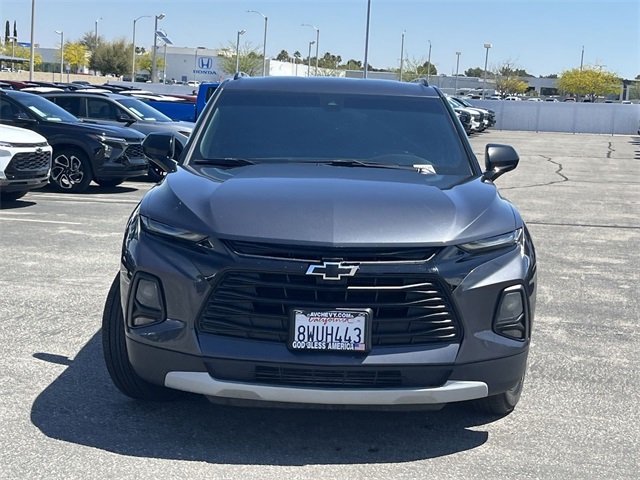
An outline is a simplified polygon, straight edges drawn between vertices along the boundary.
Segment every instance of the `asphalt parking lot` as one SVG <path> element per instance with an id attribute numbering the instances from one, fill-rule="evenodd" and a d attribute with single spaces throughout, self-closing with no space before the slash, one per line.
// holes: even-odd
<path id="1" fill-rule="evenodd" d="M 131 181 L 106 192 L 93 185 L 84 195 L 64 195 L 45 190 L 33 192 L 0 210 L 0 343 L 4 352 L 0 359 L 0 478 L 86 479 L 93 478 L 393 479 L 414 478 L 470 479 L 577 478 L 636 479 L 640 470 L 640 301 L 640 137 L 488 131 L 470 139 L 480 159 L 486 143 L 509 143 L 521 153 L 520 167 L 496 181 L 503 194 L 518 206 L 536 241 L 539 265 L 538 299 L 527 379 L 521 401 L 513 414 L 500 420 L 479 416 L 461 406 L 449 406 L 438 412 L 370 412 L 283 410 L 217 406 L 196 395 L 170 404 L 144 404 L 127 399 L 112 385 L 102 359 L 100 328 L 102 308 L 112 279 L 118 269 L 120 244 L 126 219 L 151 183 Z"/>

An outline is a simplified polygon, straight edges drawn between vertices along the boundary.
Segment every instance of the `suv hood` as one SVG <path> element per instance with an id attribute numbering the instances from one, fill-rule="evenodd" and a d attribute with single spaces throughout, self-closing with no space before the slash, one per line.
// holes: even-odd
<path id="1" fill-rule="evenodd" d="M 32 130 L 6 125 L 0 124 L 0 139 L 7 142 L 15 144 L 38 144 L 47 142 L 46 138 Z"/>
<path id="2" fill-rule="evenodd" d="M 143 140 L 146 136 L 135 130 L 114 126 L 108 126 L 79 121 L 80 122 L 71 123 L 59 122 L 61 123 L 48 122 L 57 125 L 70 125 L 74 127 L 83 129 L 86 133 L 101 134 L 108 136 L 114 136 L 126 139 L 126 140 L 138 142 Z"/>
<path id="3" fill-rule="evenodd" d="M 436 177 L 405 170 L 339 167 L 323 165 L 279 164 L 264 164 L 227 170 L 204 167 L 219 178 L 195 174 L 182 168 L 166 177 L 165 181 L 145 195 L 140 213 L 157 221 L 218 238 L 299 244 L 350 245 L 447 245 L 491 236 L 510 231 L 518 227 L 511 205 L 500 197 L 495 186 L 476 177 L 446 189 L 430 185 Z"/>

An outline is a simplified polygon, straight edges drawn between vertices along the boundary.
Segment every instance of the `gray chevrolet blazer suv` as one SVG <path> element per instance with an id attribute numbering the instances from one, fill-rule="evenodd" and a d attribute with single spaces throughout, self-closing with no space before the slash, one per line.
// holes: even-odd
<path id="1" fill-rule="evenodd" d="M 524 380 L 536 299 L 536 258 L 530 234 L 517 209 L 499 194 L 493 180 L 517 166 L 519 158 L 512 146 L 489 144 L 481 167 L 452 108 L 440 91 L 423 81 L 408 83 L 383 80 L 326 78 L 250 78 L 238 76 L 219 85 L 177 162 L 173 160 L 175 142 L 170 134 L 150 134 L 144 141 L 145 154 L 169 174 L 145 195 L 126 224 L 120 266 L 105 303 L 102 332 L 105 361 L 114 384 L 127 396 L 145 400 L 168 400 L 183 391 L 203 394 L 213 401 L 344 408 L 438 408 L 448 403 L 469 401 L 479 409 L 501 416 L 511 412 L 519 400 Z"/>

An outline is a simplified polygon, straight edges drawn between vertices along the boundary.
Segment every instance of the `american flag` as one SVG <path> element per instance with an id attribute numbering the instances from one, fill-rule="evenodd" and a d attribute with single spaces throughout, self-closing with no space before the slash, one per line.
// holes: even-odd
<path id="1" fill-rule="evenodd" d="M 360 351 L 364 351 L 365 349 L 365 344 L 361 343 L 354 343 L 354 350 Z"/>

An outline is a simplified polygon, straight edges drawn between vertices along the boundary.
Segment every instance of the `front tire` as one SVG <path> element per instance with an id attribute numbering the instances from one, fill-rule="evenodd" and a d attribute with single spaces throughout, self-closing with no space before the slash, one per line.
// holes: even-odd
<path id="1" fill-rule="evenodd" d="M 87 189 L 92 179 L 92 175 L 91 166 L 86 154 L 80 150 L 69 148 L 62 148 L 54 152 L 50 177 L 50 182 L 56 191 L 74 193 L 81 193 Z"/>
<path id="2" fill-rule="evenodd" d="M 479 412 L 484 413 L 501 416 L 505 416 L 511 413 L 517 404 L 520 398 L 524 382 L 524 375 L 513 388 L 503 393 L 479 399 L 473 401 L 474 408 Z"/>
<path id="3" fill-rule="evenodd" d="M 116 387 L 124 394 L 135 399 L 151 401 L 166 401 L 175 399 L 180 395 L 179 391 L 150 383 L 140 377 L 134 370 L 129 360 L 125 338 L 125 322 L 121 305 L 120 292 L 120 274 L 117 274 L 111 286 L 104 308 L 102 323 L 102 339 L 104 359 L 111 378 Z"/>

